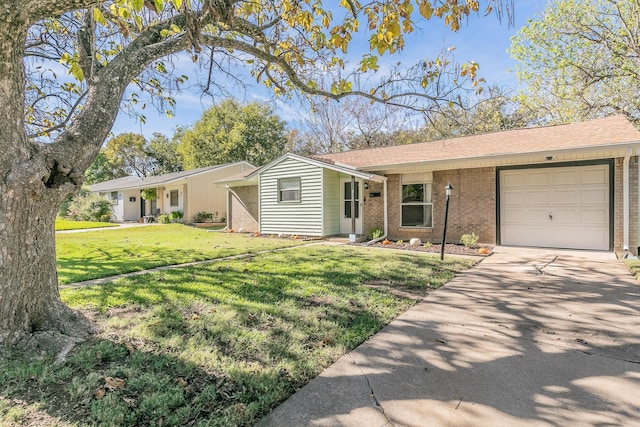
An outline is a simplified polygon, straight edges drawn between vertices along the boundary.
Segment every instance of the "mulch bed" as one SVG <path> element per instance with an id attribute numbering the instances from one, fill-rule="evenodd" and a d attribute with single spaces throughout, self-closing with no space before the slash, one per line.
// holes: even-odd
<path id="1" fill-rule="evenodd" d="M 362 246 L 376 247 L 411 251 L 435 253 L 440 254 L 441 250 L 441 244 L 434 244 L 429 247 L 425 247 L 421 245 L 414 246 L 410 246 L 408 242 L 404 242 L 398 245 L 396 242 L 391 242 L 387 245 L 385 245 L 381 242 L 375 243 L 371 245 L 367 245 L 365 241 L 365 243 L 358 244 Z M 470 248 L 460 244 L 446 244 L 445 249 L 445 254 L 464 255 L 485 257 L 491 254 L 493 247 L 491 246 L 480 246 L 477 248 Z M 479 248 L 487 248 L 488 252 L 487 254 L 483 254 L 479 253 Z"/>

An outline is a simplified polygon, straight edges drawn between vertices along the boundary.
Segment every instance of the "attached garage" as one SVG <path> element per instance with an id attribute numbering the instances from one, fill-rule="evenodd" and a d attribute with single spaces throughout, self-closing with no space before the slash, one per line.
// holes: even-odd
<path id="1" fill-rule="evenodd" d="M 612 191 L 611 187 L 613 170 L 611 162 L 598 164 L 572 165 L 549 167 L 538 167 L 498 170 L 500 243 L 505 245 L 601 250 L 612 250 Z"/>

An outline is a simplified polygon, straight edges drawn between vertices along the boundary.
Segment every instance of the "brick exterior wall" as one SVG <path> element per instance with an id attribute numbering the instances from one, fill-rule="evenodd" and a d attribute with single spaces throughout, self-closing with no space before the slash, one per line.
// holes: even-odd
<path id="1" fill-rule="evenodd" d="M 454 188 L 449 203 L 449 212 L 447 232 L 447 242 L 458 243 L 462 234 L 473 232 L 478 235 L 480 243 L 495 244 L 496 240 L 496 173 L 494 167 L 443 171 L 434 171 L 433 176 L 432 194 L 433 210 L 433 229 L 428 229 L 401 227 L 400 215 L 401 175 L 392 175 L 388 176 L 389 206 L 389 238 L 395 240 L 399 239 L 408 240 L 414 237 L 419 237 L 424 242 L 429 241 L 435 243 L 441 243 L 444 221 L 445 199 L 445 187 L 449 181 Z"/>
<path id="2" fill-rule="evenodd" d="M 230 226 L 233 230 L 238 231 L 251 232 L 259 230 L 258 219 L 258 186 L 253 186 L 235 187 L 231 189 L 231 200 L 229 217 L 231 221 Z"/>
<path id="3" fill-rule="evenodd" d="M 381 183 L 370 181 L 365 181 L 369 188 L 362 190 L 364 195 L 363 204 L 363 210 L 364 214 L 363 219 L 363 235 L 368 235 L 372 229 L 377 227 L 384 228 L 384 189 L 383 183 Z M 380 197 L 370 197 L 370 193 L 379 193 Z"/>

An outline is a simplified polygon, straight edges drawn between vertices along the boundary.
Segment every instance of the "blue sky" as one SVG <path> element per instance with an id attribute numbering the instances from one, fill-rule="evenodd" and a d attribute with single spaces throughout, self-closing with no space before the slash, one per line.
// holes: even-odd
<path id="1" fill-rule="evenodd" d="M 446 30 L 439 19 L 424 23 L 406 41 L 405 49 L 398 55 L 393 55 L 386 58 L 387 64 L 399 62 L 410 65 L 427 56 L 433 57 L 444 47 L 455 46 L 455 60 L 460 63 L 474 61 L 480 64 L 480 76 L 486 78 L 487 84 L 505 87 L 516 88 L 517 84 L 515 73 L 508 70 L 514 70 L 515 64 L 506 51 L 510 44 L 510 37 L 530 19 L 543 10 L 548 0 L 519 0 L 515 2 L 514 24 L 510 26 L 505 18 L 500 22 L 494 15 L 484 16 L 472 16 L 461 25 L 460 31 L 456 33 Z M 118 117 L 112 130 L 113 134 L 128 132 L 140 133 L 149 139 L 154 132 L 163 133 L 170 137 L 177 126 L 190 126 L 198 119 L 204 110 L 212 105 L 213 100 L 209 97 L 185 91 L 176 96 L 175 116 L 170 118 L 152 108 L 147 108 L 144 112 L 147 118 L 145 125 L 121 112 Z M 248 74 L 237 76 L 245 82 L 246 89 L 231 89 L 237 99 L 248 102 L 256 100 L 263 101 L 272 101 L 276 111 L 283 119 L 291 124 L 299 119 L 300 106 L 288 100 L 273 100 L 268 91 L 253 80 Z M 187 58 L 182 58 L 179 65 L 179 72 L 191 75 L 196 66 Z M 366 52 L 367 46 L 357 42 L 352 45 L 353 52 L 358 52 L 356 59 Z M 385 64 L 381 62 L 381 70 L 385 69 Z"/>

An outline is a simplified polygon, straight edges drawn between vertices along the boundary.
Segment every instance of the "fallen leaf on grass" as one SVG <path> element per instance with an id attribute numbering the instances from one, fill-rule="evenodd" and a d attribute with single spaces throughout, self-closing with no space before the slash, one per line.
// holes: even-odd
<path id="1" fill-rule="evenodd" d="M 183 378 L 179 377 L 181 378 L 178 378 L 178 384 L 183 387 L 186 387 L 188 385 L 187 381 Z"/>
<path id="2" fill-rule="evenodd" d="M 106 392 L 107 391 L 103 388 L 99 388 L 94 392 L 94 396 L 98 399 L 102 399 L 105 396 Z"/>
<path id="3" fill-rule="evenodd" d="M 105 387 L 111 390 L 113 390 L 121 388 L 125 385 L 125 380 L 118 378 L 110 377 L 106 377 L 105 380 Z"/>

